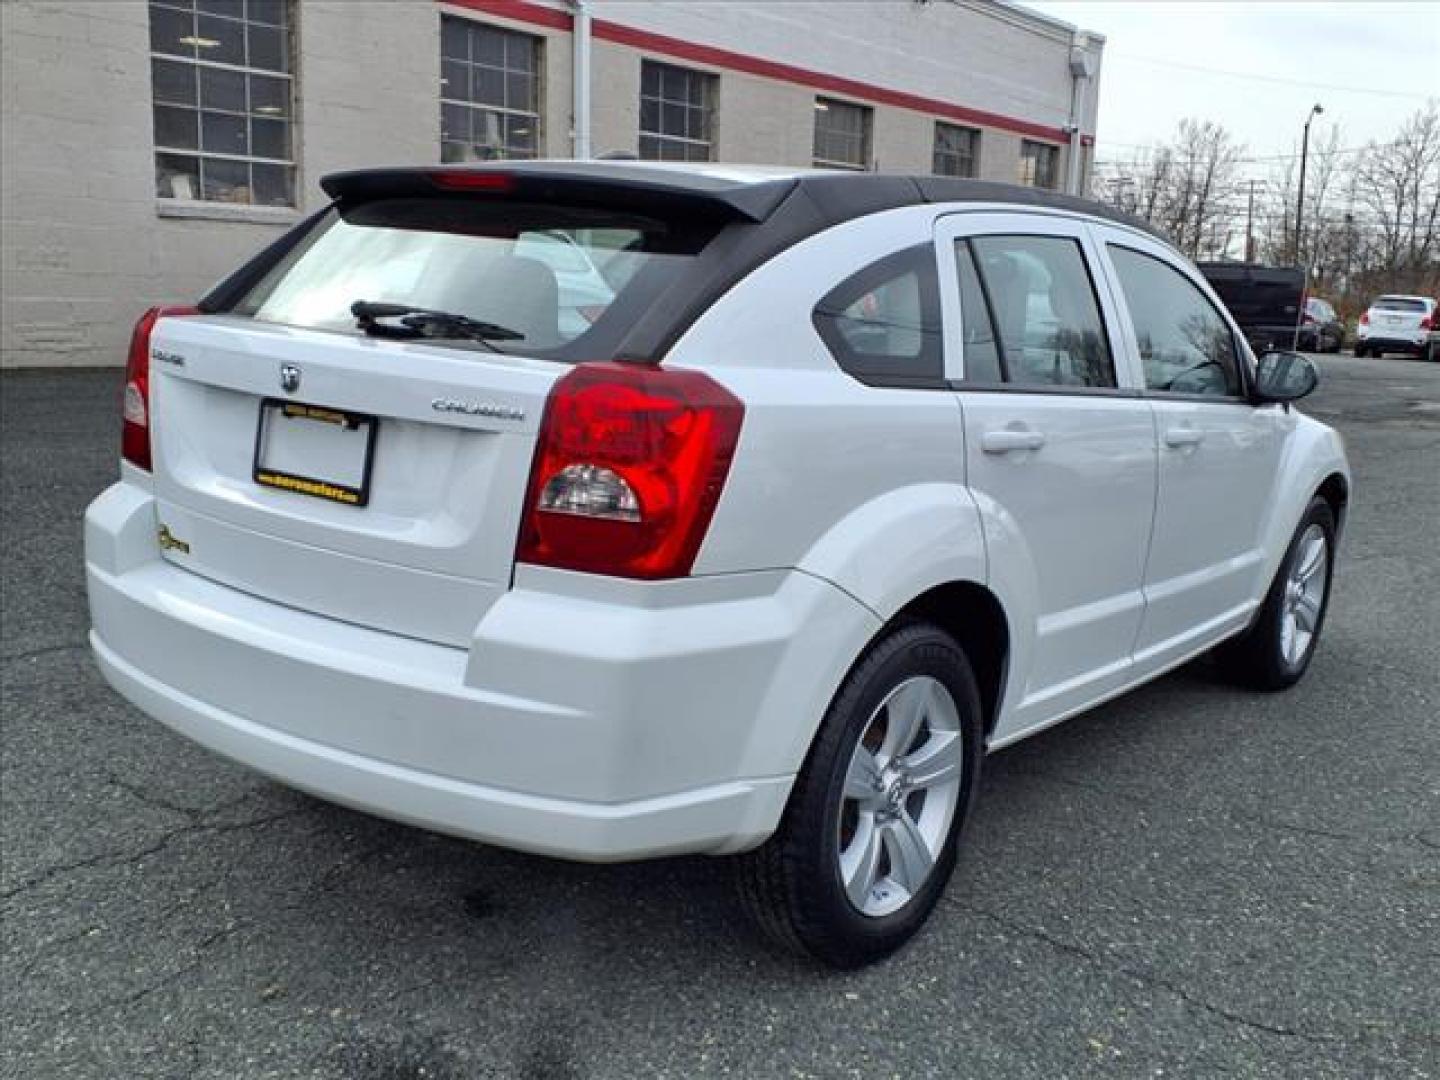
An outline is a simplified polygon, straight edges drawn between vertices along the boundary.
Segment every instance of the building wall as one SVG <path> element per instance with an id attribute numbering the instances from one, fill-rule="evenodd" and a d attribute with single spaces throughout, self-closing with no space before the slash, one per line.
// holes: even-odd
<path id="1" fill-rule="evenodd" d="M 542 152 L 559 158 L 572 154 L 572 47 L 567 3 L 517 0 L 296 0 L 296 208 L 180 202 L 156 197 L 152 134 L 148 9 L 144 0 L 2 0 L 3 139 L 0 143 L 0 366 L 120 364 L 136 313 L 153 303 L 186 302 L 325 201 L 317 180 L 332 171 L 369 165 L 435 162 L 439 154 L 440 14 L 452 14 L 543 36 Z M 873 106 L 871 167 L 888 171 L 929 172 L 935 120 L 958 108 L 981 128 L 980 176 L 1014 181 L 1022 132 L 1062 146 L 1071 104 L 1068 28 L 994 3 L 821 2 L 749 3 L 727 0 L 640 3 L 593 0 L 592 149 L 636 151 L 641 58 L 648 56 L 719 75 L 714 157 L 722 161 L 810 165 L 817 92 Z M 1093 134 L 1099 79 L 1085 84 L 1081 130 Z"/>

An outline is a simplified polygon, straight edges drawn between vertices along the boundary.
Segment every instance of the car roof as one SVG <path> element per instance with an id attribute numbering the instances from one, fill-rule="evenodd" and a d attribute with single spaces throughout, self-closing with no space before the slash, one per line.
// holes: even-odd
<path id="1" fill-rule="evenodd" d="M 1091 200 L 1021 185 L 929 175 L 910 175 L 777 166 L 613 160 L 540 159 L 536 160 L 417 167 L 366 169 L 326 175 L 320 186 L 336 201 L 381 197 L 402 191 L 414 193 L 416 185 L 437 174 L 460 176 L 498 174 L 512 177 L 519 195 L 528 190 L 602 201 L 608 205 L 638 210 L 656 200 L 703 215 L 763 222 L 796 193 L 817 205 L 832 224 L 882 210 L 929 203 L 978 203 L 1074 213 L 1136 229 L 1169 245 L 1169 240 L 1143 220 Z"/>
<path id="2" fill-rule="evenodd" d="M 1425 296 L 1409 294 L 1383 294 L 1375 299 L 1376 301 L 1383 300 L 1404 300 L 1419 301 L 1427 303 L 1435 303 L 1433 299 Z"/>
<path id="3" fill-rule="evenodd" d="M 689 223 L 723 236 L 677 266 L 661 296 L 628 324 L 612 353 L 620 359 L 656 364 L 697 318 L 752 270 L 808 237 L 866 215 L 912 206 L 965 203 L 1007 210 L 1059 211 L 1110 222 L 1144 233 L 1174 251 L 1171 242 L 1143 221 L 1088 200 L 1029 187 L 958 178 L 707 163 L 663 163 L 614 160 L 537 160 L 363 169 L 323 176 L 321 186 L 339 213 L 377 199 L 431 197 L 554 205 Z M 226 310 L 266 272 L 267 266 L 330 208 L 326 208 L 291 231 L 215 287 L 200 303 L 201 310 Z"/>

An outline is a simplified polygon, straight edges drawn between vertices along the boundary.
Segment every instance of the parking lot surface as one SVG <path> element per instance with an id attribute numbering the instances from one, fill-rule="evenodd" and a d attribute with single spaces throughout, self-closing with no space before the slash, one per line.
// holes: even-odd
<path id="1" fill-rule="evenodd" d="M 637 1078 L 684 1077 L 1440 1076 L 1440 364 L 1324 357 L 1325 384 L 1305 408 L 1343 430 L 1356 472 L 1356 490 L 1324 642 L 1306 681 L 1278 697 L 1243 693 L 1221 683 L 1203 662 L 990 758 L 958 872 L 936 917 L 913 945 L 879 967 L 842 976 L 766 951 L 738 915 L 723 862 L 699 857 L 607 868 L 566 864 L 455 841 L 324 804 L 269 782 L 173 736 L 110 693 L 89 659 L 80 538 L 82 508 L 116 475 L 118 371 L 4 375 L 0 646 L 3 980 L 0 1073 L 13 1077 Z"/>

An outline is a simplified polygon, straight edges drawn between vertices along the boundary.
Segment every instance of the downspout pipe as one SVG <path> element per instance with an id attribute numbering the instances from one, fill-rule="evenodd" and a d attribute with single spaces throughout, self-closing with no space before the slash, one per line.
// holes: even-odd
<path id="1" fill-rule="evenodd" d="M 588 0 L 569 0 L 573 13 L 572 39 L 573 49 L 572 77 L 573 81 L 573 120 L 572 153 L 575 159 L 588 159 L 592 157 L 591 124 L 591 16 Z"/>
<path id="2" fill-rule="evenodd" d="M 1069 138 L 1066 193 L 1077 196 L 1081 195 L 1081 167 L 1083 151 L 1082 121 L 1085 85 L 1092 76 L 1093 68 L 1093 58 L 1086 47 L 1090 41 L 1087 34 L 1077 30 L 1072 33 L 1069 63 L 1072 82 L 1069 118 L 1066 128 Z"/>

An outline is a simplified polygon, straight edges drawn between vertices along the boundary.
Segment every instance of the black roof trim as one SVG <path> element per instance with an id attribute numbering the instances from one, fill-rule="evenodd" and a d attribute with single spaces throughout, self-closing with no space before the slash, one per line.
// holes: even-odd
<path id="1" fill-rule="evenodd" d="M 750 182 L 669 169 L 654 169 L 601 162 L 534 162 L 514 161 L 496 165 L 451 165 L 357 170 L 327 175 L 321 181 L 322 190 L 337 202 L 349 203 L 389 197 L 423 194 L 475 198 L 495 197 L 559 203 L 635 213 L 686 214 L 705 220 L 763 222 L 795 187 L 795 179 L 788 177 Z M 434 179 L 439 173 L 508 176 L 511 186 L 504 190 L 442 188 Z"/>

